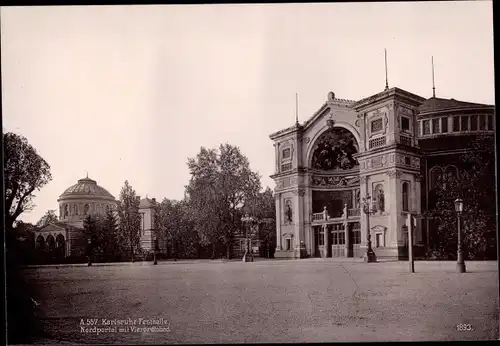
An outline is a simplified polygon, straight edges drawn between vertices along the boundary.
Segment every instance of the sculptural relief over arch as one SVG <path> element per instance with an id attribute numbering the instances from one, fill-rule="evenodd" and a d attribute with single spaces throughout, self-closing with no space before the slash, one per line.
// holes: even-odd
<path id="1" fill-rule="evenodd" d="M 345 170 L 350 170 L 360 165 L 354 157 L 355 154 L 359 152 L 359 146 L 354 134 L 350 131 L 343 127 L 338 127 L 334 126 L 321 133 L 315 141 L 313 146 L 309 154 L 309 167 L 315 169 L 326 171 Z"/>

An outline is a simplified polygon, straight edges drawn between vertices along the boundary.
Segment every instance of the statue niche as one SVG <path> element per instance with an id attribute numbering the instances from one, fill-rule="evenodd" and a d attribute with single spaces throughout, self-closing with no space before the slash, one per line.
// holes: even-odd
<path id="1" fill-rule="evenodd" d="M 324 170 L 337 170 L 335 169 L 348 170 L 353 168 L 358 164 L 357 160 L 352 156 L 358 152 L 358 146 L 352 133 L 345 129 L 341 128 L 334 128 L 322 134 L 318 140 L 313 151 L 312 164 L 312 168 Z"/>

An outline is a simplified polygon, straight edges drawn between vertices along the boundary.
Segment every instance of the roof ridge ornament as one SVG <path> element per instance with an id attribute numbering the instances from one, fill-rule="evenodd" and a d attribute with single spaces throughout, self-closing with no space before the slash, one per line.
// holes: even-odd
<path id="1" fill-rule="evenodd" d="M 387 51 L 384 47 L 385 63 L 385 71 L 386 79 L 386 83 L 384 91 L 385 91 L 389 89 L 388 80 L 388 76 L 387 59 Z"/>

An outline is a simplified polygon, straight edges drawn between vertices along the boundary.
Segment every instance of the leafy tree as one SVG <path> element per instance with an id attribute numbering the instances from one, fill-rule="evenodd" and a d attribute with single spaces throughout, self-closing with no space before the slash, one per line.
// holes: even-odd
<path id="1" fill-rule="evenodd" d="M 5 194 L 5 227 L 7 231 L 5 235 L 6 253 L 6 278 L 7 318 L 8 323 L 7 336 L 8 343 L 30 343 L 29 338 L 41 333 L 41 327 L 35 316 L 36 308 L 33 303 L 36 292 L 26 279 L 20 265 L 24 260 L 18 255 L 23 252 L 23 246 L 27 243 L 20 241 L 25 235 L 19 235 L 17 231 L 28 232 L 26 239 L 30 237 L 29 227 L 24 227 L 22 222 L 16 221 L 23 212 L 31 210 L 34 206 L 33 202 L 35 190 L 39 190 L 51 180 L 50 167 L 47 163 L 28 142 L 25 137 L 12 133 L 4 133 L 3 138 L 4 149 L 3 153 Z M 13 231 L 14 226 L 17 222 L 16 228 L 26 228 Z"/>
<path id="2" fill-rule="evenodd" d="M 113 211 L 109 209 L 106 211 L 106 215 L 101 220 L 101 227 L 104 233 L 105 242 L 105 246 L 104 250 L 108 258 L 114 260 L 125 257 L 127 250 L 124 242 L 123 244 L 120 240 L 117 219 Z"/>
<path id="3" fill-rule="evenodd" d="M 213 256 L 215 256 L 215 244 L 221 244 L 225 246 L 228 258 L 230 254 L 230 246 L 235 233 L 241 228 L 242 209 L 250 196 L 255 196 L 260 189 L 260 178 L 258 174 L 251 171 L 248 160 L 240 151 L 238 147 L 226 144 L 220 145 L 219 150 L 202 148 L 196 158 L 189 158 L 188 165 L 191 175 L 191 180 L 186 188 L 190 209 L 190 214 L 202 245 L 212 244 L 213 250 Z"/>
<path id="4" fill-rule="evenodd" d="M 119 227 L 119 233 L 120 240 L 123 240 L 128 246 L 130 251 L 132 262 L 134 262 L 134 252 L 140 249 L 139 242 L 140 240 L 141 216 L 139 212 L 139 207 L 140 201 L 134 189 L 129 184 L 127 180 L 125 183 L 120 193 L 120 201 L 118 205 Z"/>
<path id="5" fill-rule="evenodd" d="M 194 257 L 199 255 L 199 240 L 196 233 L 190 216 L 189 207 L 186 201 L 177 201 L 165 199 L 155 206 L 155 216 L 154 220 L 156 229 L 158 233 L 158 237 L 159 241 L 166 242 L 171 246 L 175 258 L 180 256 L 185 257 Z"/>
<path id="6" fill-rule="evenodd" d="M 433 236 L 429 255 L 440 258 L 455 258 L 457 249 L 457 217 L 454 205 L 454 200 L 460 197 L 463 201 L 464 209 L 461 217 L 462 223 L 463 246 L 465 255 L 470 259 L 479 258 L 489 256 L 495 256 L 496 250 L 496 225 L 495 215 L 496 211 L 495 196 L 495 188 L 494 145 L 492 137 L 484 136 L 477 136 L 464 154 L 460 156 L 460 164 L 462 168 L 457 177 L 449 176 L 443 177 L 435 192 L 437 202 L 435 208 L 424 215 L 432 217 L 438 231 Z"/>
<path id="7" fill-rule="evenodd" d="M 5 225 L 7 230 L 11 230 L 16 220 L 23 212 L 31 210 L 34 206 L 33 201 L 35 191 L 39 190 L 49 182 L 52 178 L 49 165 L 28 142 L 25 137 L 12 133 L 3 134 L 4 154 L 4 173 L 5 195 L 5 204 L 6 216 Z"/>
<path id="8" fill-rule="evenodd" d="M 42 218 L 37 222 L 36 227 L 38 228 L 42 228 L 50 224 L 58 221 L 58 218 L 55 210 L 48 210 Z"/>

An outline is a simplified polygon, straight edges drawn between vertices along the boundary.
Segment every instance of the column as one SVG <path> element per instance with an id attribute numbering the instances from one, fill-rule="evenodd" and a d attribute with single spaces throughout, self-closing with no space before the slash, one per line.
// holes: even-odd
<path id="1" fill-rule="evenodd" d="M 349 238 L 348 219 L 348 207 L 347 202 L 344 206 L 344 222 L 343 227 L 344 225 L 345 243 L 345 257 L 349 257 Z"/>
<path id="2" fill-rule="evenodd" d="M 388 195 L 390 196 L 390 212 L 388 218 L 388 222 L 387 226 L 388 232 L 388 247 L 397 248 L 401 240 L 399 236 L 400 232 L 401 232 L 399 220 L 401 212 L 401 207 L 402 199 L 400 185 L 400 179 L 401 173 L 398 171 L 392 170 L 394 171 L 388 171 L 387 174 L 389 178 L 389 182 L 388 186 L 390 191 Z"/>
<path id="3" fill-rule="evenodd" d="M 367 235 L 366 228 L 367 220 L 367 216 L 363 211 L 363 207 L 362 202 L 360 204 L 360 235 L 361 239 L 360 248 L 363 253 L 362 249 L 367 247 Z M 360 179 L 360 196 L 361 202 L 364 197 L 365 199 L 368 193 L 368 180 L 367 176 L 361 176 Z"/>
<path id="4" fill-rule="evenodd" d="M 279 165 L 280 156 L 279 149 L 279 143 L 275 143 L 274 145 L 275 149 L 275 158 L 276 168 L 275 172 L 278 173 L 279 173 Z"/>
<path id="5" fill-rule="evenodd" d="M 414 209 L 417 215 L 420 216 L 422 212 L 421 209 L 421 179 L 420 174 L 416 174 L 415 177 L 415 190 L 416 202 L 415 209 Z M 422 223 L 421 219 L 419 216 L 416 221 L 417 226 L 415 230 L 416 236 L 416 244 L 419 245 L 423 245 Z"/>
<path id="6" fill-rule="evenodd" d="M 281 194 L 276 192 L 275 196 L 276 214 L 276 239 L 277 243 L 276 247 L 276 251 L 281 251 L 282 247 L 281 240 L 282 242 L 281 229 Z"/>
<path id="7" fill-rule="evenodd" d="M 324 231 L 324 247 L 323 258 L 327 258 L 328 248 L 328 227 L 326 224 L 322 226 Z"/>

